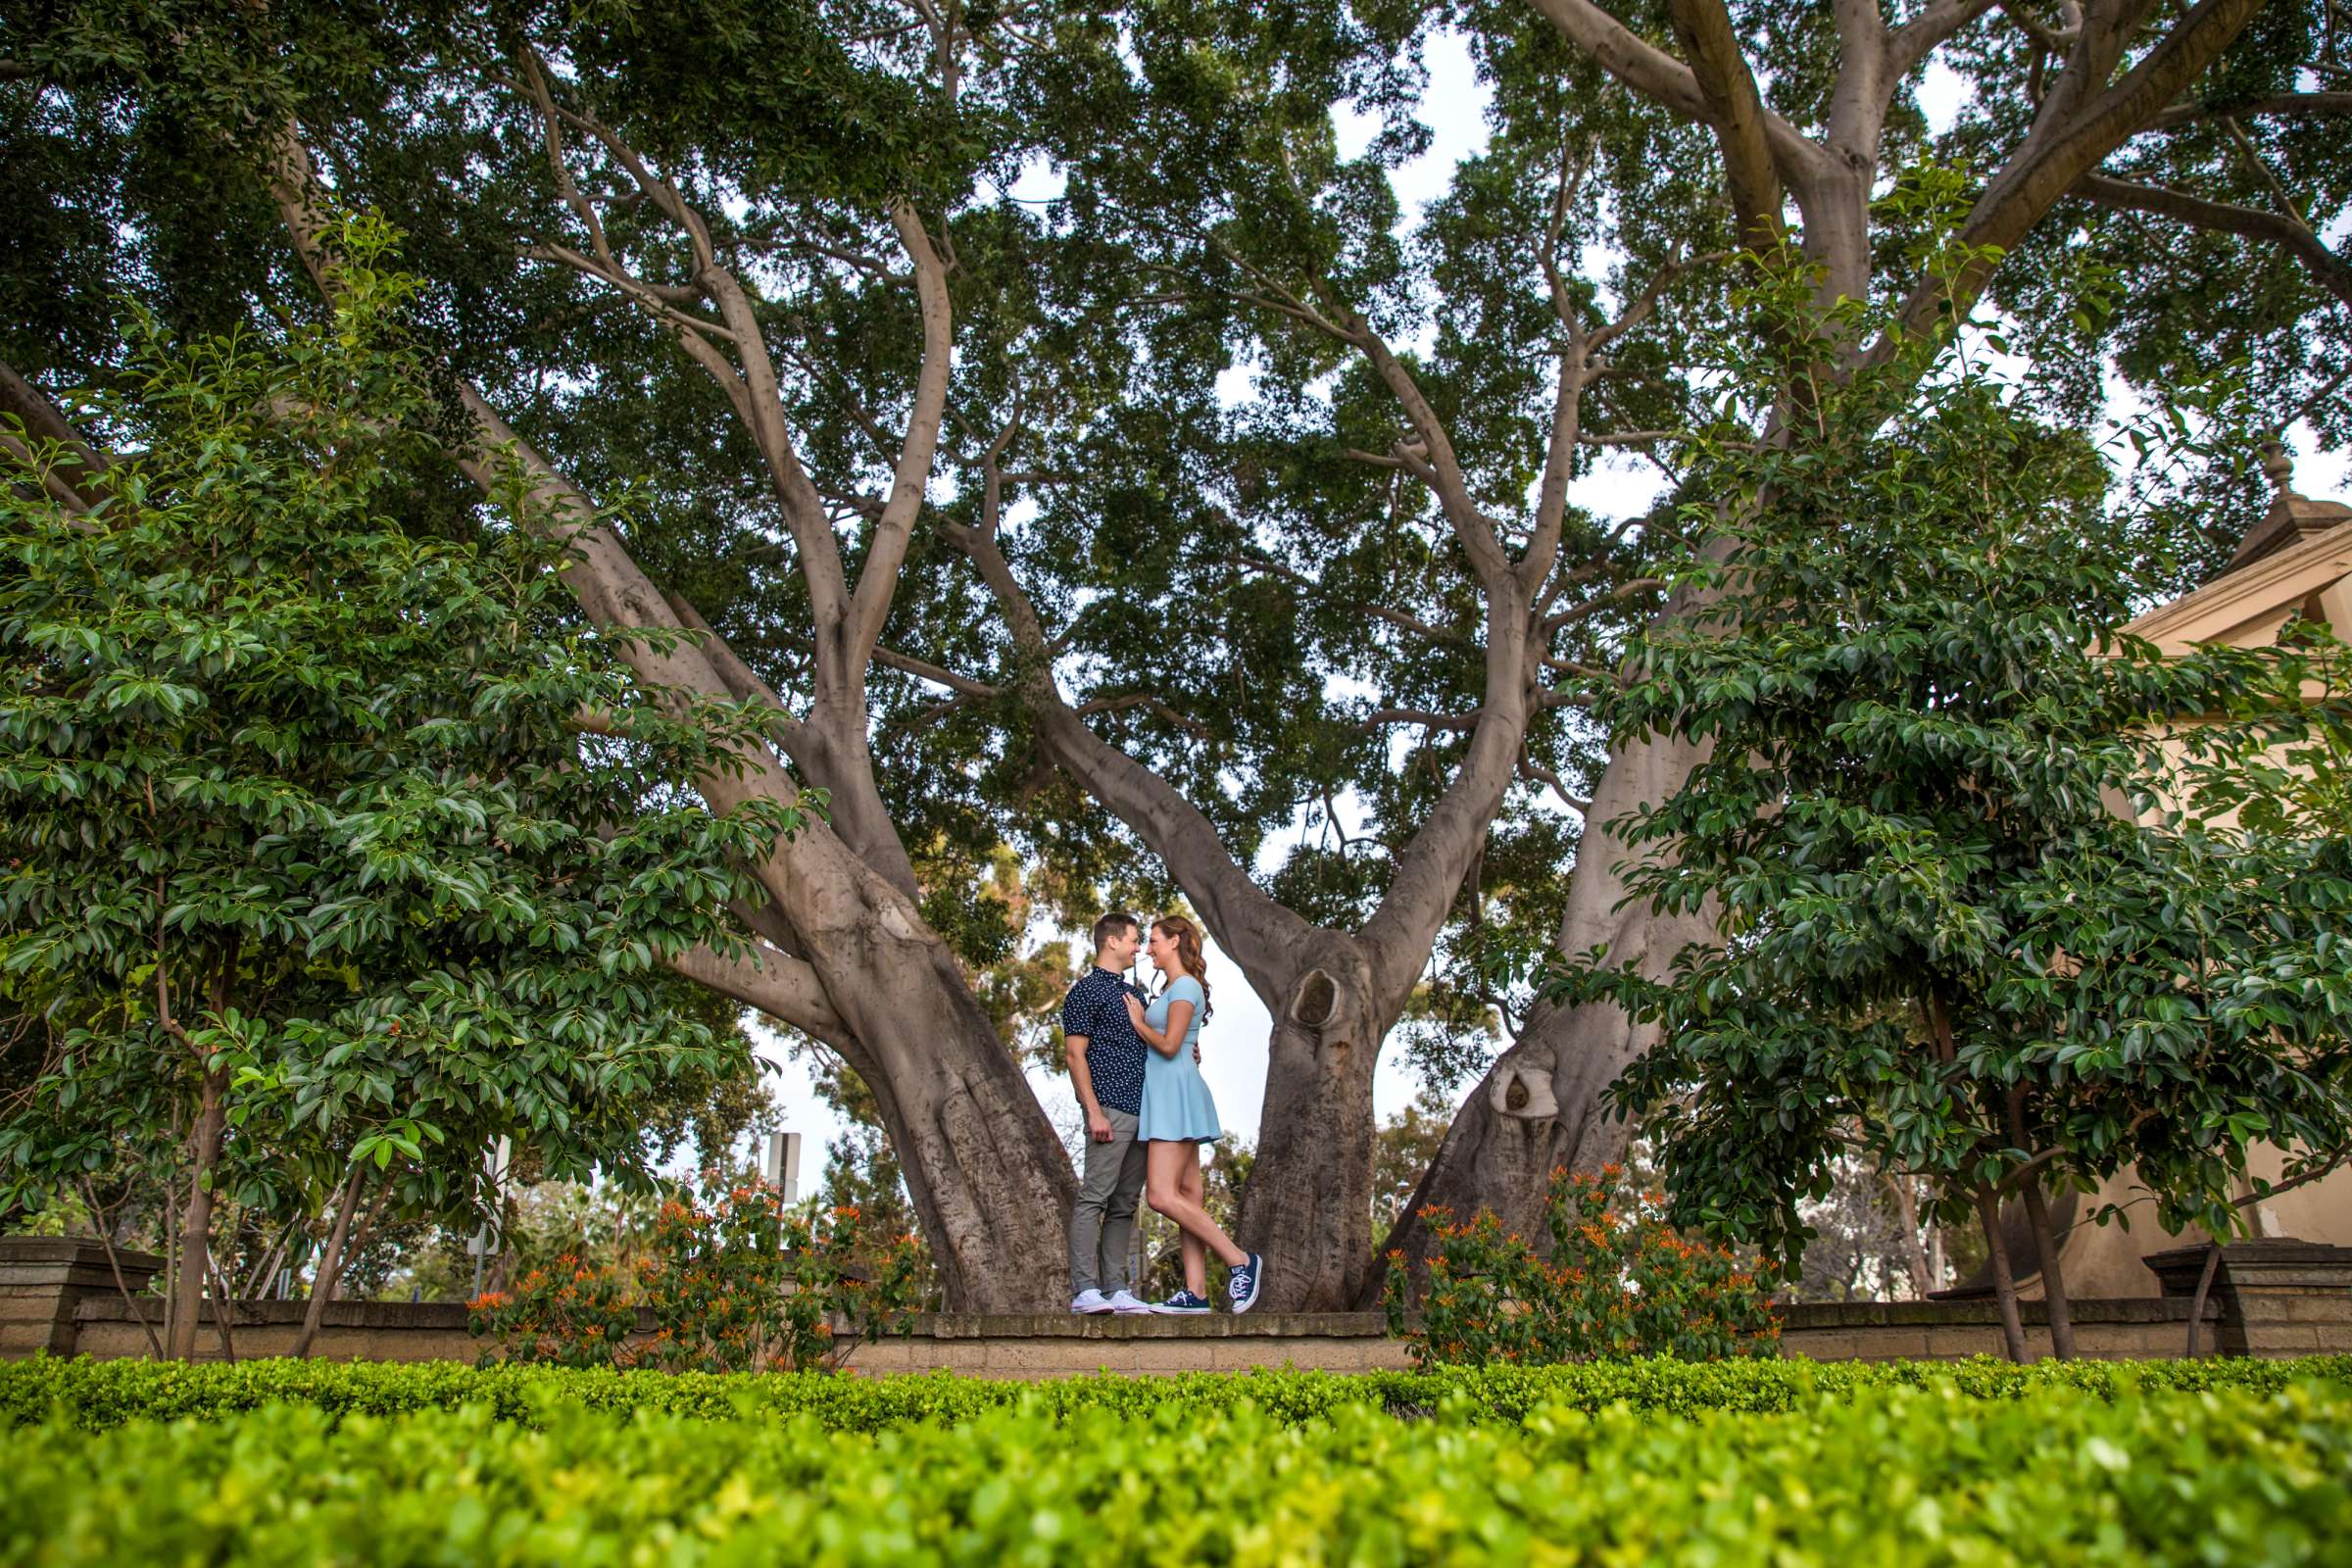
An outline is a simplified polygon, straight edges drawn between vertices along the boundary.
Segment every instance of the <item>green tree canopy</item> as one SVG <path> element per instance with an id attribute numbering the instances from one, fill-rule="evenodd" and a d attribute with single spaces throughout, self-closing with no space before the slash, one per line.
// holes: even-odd
<path id="1" fill-rule="evenodd" d="M 172 345 L 152 321 L 133 318 L 122 388 L 74 409 L 107 454 L 21 436 L 0 500 L 10 568 L 0 586 L 7 685 L 0 697 L 0 850 L 8 858 L 0 969 L 21 1004 L 50 1020 L 47 1054 L 0 1134 L 0 1163 L 18 1197 L 70 1182 L 131 1151 L 185 1140 L 175 1353 L 187 1353 L 217 1198 L 297 1211 L 364 1174 L 394 1171 L 407 1209 L 449 1218 L 478 1210 L 483 1152 L 510 1133 L 547 1175 L 645 1174 L 644 1110 L 659 1093 L 733 1065 L 719 1035 L 675 1005 L 662 958 L 732 939 L 728 903 L 756 896 L 740 865 L 800 825 L 799 810 L 759 803 L 711 813 L 683 793 L 760 718 L 637 684 L 601 638 L 553 611 L 564 596 L 564 552 L 516 520 L 531 505 L 519 488 L 500 492 L 506 514 L 464 540 L 417 532 L 399 515 L 432 406 L 398 322 L 414 285 L 379 267 L 389 235 L 364 220 L 340 228 L 337 308 L 329 321 Z"/>
<path id="2" fill-rule="evenodd" d="M 1802 449 L 1698 444 L 1713 549 L 1692 558 L 1687 581 L 1704 608 L 1640 640 L 1627 684 L 1600 709 L 1623 734 L 1668 731 L 1711 748 L 1681 787 L 1626 823 L 1634 894 L 1663 908 L 1708 916 L 1717 939 L 1684 948 L 1664 980 L 1599 963 L 1563 978 L 1570 992 L 1612 997 L 1661 1032 L 1617 1091 L 1656 1143 L 1679 1219 L 1762 1248 L 1793 1268 L 1808 1233 L 1798 1203 L 1826 1194 L 1856 1138 L 1869 1160 L 1930 1183 L 1950 1218 L 1975 1208 L 1985 1226 L 2013 1355 L 2025 1354 L 1997 1203 L 2018 1194 L 2031 1217 L 2060 1354 L 2073 1348 L 2046 1188 L 2092 1189 L 2132 1164 L 2166 1226 L 2233 1229 L 2249 1145 L 2267 1141 L 2323 1169 L 2352 1150 L 2352 973 L 2341 960 L 2352 889 L 2346 839 L 2262 812 L 2217 815 L 2259 750 L 2343 718 L 2300 694 L 2311 663 L 2301 653 L 2217 649 L 2171 660 L 2122 631 L 2136 595 L 2166 574 L 2129 504 L 2111 509 L 2107 466 L 2079 434 L 2037 422 L 1999 382 L 1947 356 L 1933 374 L 1900 363 L 1831 387 L 1798 412 L 1809 432 Z M 2176 444 L 2140 438 L 2135 482 L 2151 485 Z"/>
<path id="3" fill-rule="evenodd" d="M 1407 1009 L 1448 1071 L 1481 1064 L 1499 998 L 1478 984 L 1482 959 L 1599 941 L 1671 953 L 1689 932 L 1622 906 L 1604 823 L 1680 782 L 1685 749 L 1605 749 L 1560 679 L 1614 662 L 1682 530 L 1678 512 L 1588 518 L 1566 496 L 1604 444 L 1676 460 L 1659 436 L 1713 417 L 1720 345 L 1774 329 L 1736 303 L 1731 253 L 1788 240 L 1811 279 L 1831 367 L 1883 352 L 1836 326 L 1840 297 L 1922 322 L 1991 288 L 2042 327 L 2096 291 L 2129 298 L 2061 330 L 2072 387 L 2115 358 L 2161 396 L 2196 315 L 2161 254 L 2103 232 L 2104 267 L 2082 268 L 2073 243 L 2103 165 L 2132 172 L 2228 73 L 2258 66 L 2300 100 L 2334 45 L 2251 29 L 2262 0 L 2086 0 L 2080 26 L 1975 0 L 1796 8 L 1711 0 L 1391 5 L 1162 3 L 1085 9 L 819 1 L 223 8 L 191 0 L 87 0 L 7 23 L 0 58 L 6 190 L 38 219 L 6 234 L 5 358 L 53 390 L 120 363 L 101 302 L 119 288 L 209 329 L 315 292 L 317 200 L 379 206 L 409 226 L 451 454 L 480 491 L 512 436 L 545 514 L 581 529 L 580 611 L 599 628 L 717 629 L 714 642 L 625 654 L 648 679 L 769 707 L 767 742 L 718 799 L 828 790 L 829 821 L 752 868 L 769 897 L 757 955 L 697 976 L 823 1041 L 870 1087 L 956 1301 L 1034 1306 L 1050 1293 L 1002 1259 L 1050 1253 L 1069 1174 L 969 978 L 1018 935 L 970 892 L 1000 846 L 1053 865 L 1074 902 L 1187 896 L 1275 1017 L 1259 1192 L 1245 1202 L 1244 1235 L 1295 1255 L 1276 1301 L 1335 1305 L 1367 1277 L 1372 1069 Z M 1553 1162 L 1606 1160 L 1614 1134 L 1593 1109 L 1641 1033 L 1602 1006 L 1526 1012 L 1414 1200 L 1526 1215 Z M 1492 99 L 1486 145 L 1408 227 L 1394 183 L 1438 116 L 1422 62 L 1440 32 L 1467 41 Z M 2273 423 L 2310 400 L 2324 333 L 2302 285 L 2241 291 L 2216 352 L 2245 355 Z M 1920 268 L 1918 218 L 1873 210 L 1873 193 L 1932 153 L 1954 164 L 1979 266 L 1937 292 Z M 2259 179 L 2206 143 L 2178 178 Z M 1958 126 L 1938 137 L 1921 105 L 1930 79 L 1960 97 Z M 2280 178 L 2328 233 L 2337 183 Z M 1788 441 L 1770 395 L 1743 410 L 1757 440 Z M 1335 110 L 1378 123 L 1361 148 L 1334 128 Z M 590 525 L 636 489 L 626 526 Z"/>

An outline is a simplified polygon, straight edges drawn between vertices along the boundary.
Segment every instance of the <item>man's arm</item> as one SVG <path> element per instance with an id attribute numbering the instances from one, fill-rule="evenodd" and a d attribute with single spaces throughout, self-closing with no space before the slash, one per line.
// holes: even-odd
<path id="1" fill-rule="evenodd" d="M 1089 1134 L 1093 1141 L 1106 1143 L 1112 1140 L 1113 1130 L 1094 1092 L 1086 1054 L 1089 1044 L 1088 1036 L 1065 1034 L 1065 1056 L 1078 1102 L 1086 1116 Z"/>

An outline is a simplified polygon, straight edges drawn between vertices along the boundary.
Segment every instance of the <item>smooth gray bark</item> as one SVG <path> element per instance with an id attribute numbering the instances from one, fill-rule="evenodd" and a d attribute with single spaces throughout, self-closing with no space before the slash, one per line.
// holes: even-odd
<path id="1" fill-rule="evenodd" d="M 1564 1007 L 1539 1004 L 1515 1044 L 1499 1056 L 1460 1109 L 1387 1246 L 1405 1254 L 1418 1277 L 1429 1245 L 1430 1207 L 1446 1208 L 1460 1220 L 1491 1208 L 1510 1231 L 1544 1237 L 1543 1204 L 1553 1169 L 1592 1172 L 1621 1158 L 1632 1130 L 1605 1110 L 1602 1096 L 1623 1070 L 1657 1039 L 1654 1026 L 1638 1025 L 1612 1003 Z M 1605 947 L 1609 960 L 1659 977 L 1683 946 L 1714 939 L 1712 921 L 1703 914 L 1664 916 L 1627 899 L 1625 869 L 1635 853 L 1610 825 L 1642 804 L 1662 799 L 1681 785 L 1705 749 L 1675 738 L 1652 738 L 1613 752 L 1594 792 L 1554 953 L 1569 960 Z M 1380 1275 L 1370 1270 L 1357 1303 L 1368 1307 L 1378 1299 Z"/>
<path id="2" fill-rule="evenodd" d="M 768 703 L 776 747 L 747 747 L 697 786 L 714 812 L 757 801 L 796 805 L 802 787 L 784 763 L 815 759 L 840 821 L 811 820 L 752 868 L 794 951 L 684 954 L 672 966 L 832 1045 L 874 1093 L 953 1307 L 985 1311 L 1048 1309 L 1066 1300 L 1061 1240 L 1075 1180 L 1048 1117 L 961 975 L 951 949 L 921 918 L 906 858 L 882 811 L 865 740 L 865 677 L 930 468 L 944 403 L 951 350 L 945 270 L 912 211 L 901 203 L 892 220 L 914 267 L 926 350 L 906 442 L 857 583 L 851 584 L 827 514 L 792 445 L 771 366 L 746 292 L 713 254 L 708 229 L 676 190 L 614 138 L 606 141 L 648 204 L 675 223 L 698 258 L 699 277 L 735 334 L 732 360 L 692 330 L 678 330 L 679 346 L 718 382 L 760 453 L 811 596 L 818 701 L 798 718 L 719 642 L 622 640 L 620 653 L 647 689 Z M 707 630 L 652 583 L 588 497 L 516 433 L 474 386 L 458 388 L 473 429 L 453 456 L 486 494 L 518 466 L 535 511 L 526 520 L 569 544 L 579 560 L 565 580 L 595 625 L 617 629 Z M 322 292 L 333 289 L 316 178 L 298 126 L 287 125 L 273 148 L 269 183 L 300 257 Z M 602 251 L 598 260 L 567 252 L 581 269 L 638 299 L 620 260 Z M 551 157 L 564 153 L 549 113 Z"/>

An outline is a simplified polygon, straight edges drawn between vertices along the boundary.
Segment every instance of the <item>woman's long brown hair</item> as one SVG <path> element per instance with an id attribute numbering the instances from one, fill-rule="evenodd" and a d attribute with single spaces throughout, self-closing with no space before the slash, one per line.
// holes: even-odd
<path id="1" fill-rule="evenodd" d="M 1204 1021 L 1211 1011 L 1208 1001 L 1210 988 L 1205 972 L 1202 936 L 1198 926 L 1187 917 L 1177 914 L 1163 914 L 1152 921 L 1154 929 L 1166 931 L 1176 939 L 1178 960 L 1188 975 L 1200 983 L 1202 989 L 1203 1001 L 1201 1016 Z M 1164 991 L 1168 982 L 1164 978 L 1160 989 Z"/>

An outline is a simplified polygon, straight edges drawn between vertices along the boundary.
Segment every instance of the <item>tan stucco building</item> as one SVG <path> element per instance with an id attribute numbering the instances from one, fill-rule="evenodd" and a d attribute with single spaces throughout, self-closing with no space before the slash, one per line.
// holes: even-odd
<path id="1" fill-rule="evenodd" d="M 2225 568 L 2201 588 L 2139 616 L 2128 629 L 2168 653 L 2187 653 L 2198 645 L 2268 646 L 2294 617 L 2324 623 L 2339 638 L 2352 642 L 2352 506 L 2301 497 L 2288 487 L 2289 464 L 2276 448 L 2265 466 L 2276 486 L 2276 499 Z M 2063 1252 L 2068 1291 L 2081 1298 L 2159 1296 L 2158 1280 L 2139 1260 L 2150 1252 L 2210 1240 L 2201 1229 L 2179 1235 L 2158 1228 L 2149 1203 L 2133 1204 L 2132 1227 L 2082 1225 L 2070 1234 Z M 2257 1215 L 2261 1235 L 2352 1246 L 2352 1167 L 2260 1204 Z M 2072 1206 L 2086 1215 L 2111 1202 L 2129 1204 L 2140 1193 L 2129 1169 L 2096 1195 Z M 2263 1147 L 2250 1161 L 2253 1174 L 2276 1180 L 2284 1161 L 2280 1151 Z"/>

